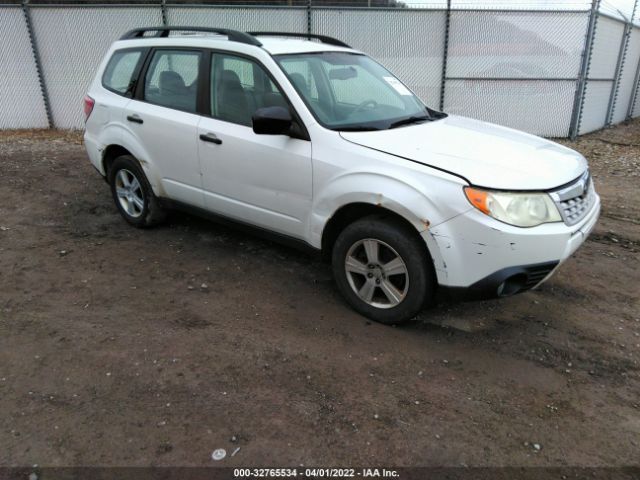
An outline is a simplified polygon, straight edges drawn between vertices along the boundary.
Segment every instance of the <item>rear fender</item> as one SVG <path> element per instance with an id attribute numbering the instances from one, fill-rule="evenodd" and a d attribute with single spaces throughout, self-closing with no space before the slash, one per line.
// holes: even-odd
<path id="1" fill-rule="evenodd" d="M 118 138 L 118 141 L 110 143 L 105 143 L 106 145 L 115 144 L 119 145 L 128 150 L 139 162 L 156 196 L 161 197 L 165 196 L 160 177 L 153 161 L 144 147 L 137 137 L 131 133 L 131 131 L 118 123 L 114 123 L 109 125 L 105 128 L 105 132 L 109 130 L 109 134 L 111 138 Z"/>

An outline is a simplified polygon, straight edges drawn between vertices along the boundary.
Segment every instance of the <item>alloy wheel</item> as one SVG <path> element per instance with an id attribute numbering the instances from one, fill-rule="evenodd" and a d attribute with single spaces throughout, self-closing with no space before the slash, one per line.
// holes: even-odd
<path id="1" fill-rule="evenodd" d="M 122 169 L 117 172 L 115 179 L 115 185 L 116 193 L 119 202 L 124 211 L 130 216 L 134 218 L 140 217 L 144 209 L 144 194 L 140 182 L 132 172 L 126 169 Z"/>
<path id="2" fill-rule="evenodd" d="M 395 307 L 403 301 L 407 294 L 409 286 L 409 275 L 407 267 L 401 256 L 388 244 L 380 240 L 368 238 L 355 242 L 348 251 L 345 260 L 345 274 L 352 289 L 361 300 L 374 307 L 383 309 Z"/>

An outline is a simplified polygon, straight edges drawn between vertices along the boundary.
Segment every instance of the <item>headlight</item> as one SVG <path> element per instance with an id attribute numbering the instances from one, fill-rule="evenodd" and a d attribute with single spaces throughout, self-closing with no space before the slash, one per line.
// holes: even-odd
<path id="1" fill-rule="evenodd" d="M 521 193 L 504 192 L 485 190 L 465 186 L 464 191 L 467 198 L 472 205 L 484 213 L 502 222 L 520 227 L 533 227 L 544 223 L 557 222 L 562 220 L 558 209 L 548 194 L 531 192 Z"/>

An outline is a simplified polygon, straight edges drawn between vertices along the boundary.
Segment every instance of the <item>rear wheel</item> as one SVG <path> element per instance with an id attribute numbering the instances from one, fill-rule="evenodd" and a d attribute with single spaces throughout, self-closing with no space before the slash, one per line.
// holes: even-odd
<path id="1" fill-rule="evenodd" d="M 165 216 L 153 191 L 147 179 L 135 158 L 129 155 L 124 155 L 115 159 L 108 173 L 113 199 L 120 213 L 127 222 L 139 228 L 150 227 L 161 222 Z"/>
<path id="2" fill-rule="evenodd" d="M 378 217 L 367 217 L 347 226 L 339 235 L 334 245 L 332 257 L 333 273 L 339 289 L 345 298 L 356 311 L 375 321 L 387 324 L 399 323 L 412 319 L 433 297 L 435 281 L 431 260 L 425 247 L 417 233 L 400 222 Z"/>

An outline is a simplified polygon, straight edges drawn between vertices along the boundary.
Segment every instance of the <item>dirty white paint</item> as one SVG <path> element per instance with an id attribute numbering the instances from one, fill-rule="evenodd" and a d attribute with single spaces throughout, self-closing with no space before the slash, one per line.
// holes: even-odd
<path id="1" fill-rule="evenodd" d="M 247 127 L 125 98 L 101 87 L 104 60 L 89 91 L 99 113 L 90 116 L 86 128 L 85 141 L 91 163 L 104 174 L 101 152 L 109 145 L 122 145 L 139 159 L 157 196 L 166 197 L 293 237 L 320 249 L 326 224 L 339 209 L 352 203 L 365 203 L 394 212 L 409 221 L 422 236 L 432 256 L 440 285 L 466 287 L 502 268 L 565 260 L 584 240 L 598 217 L 599 204 L 578 224 L 571 227 L 559 222 L 524 228 L 503 224 L 473 208 L 464 195 L 463 187 L 470 184 L 505 190 L 551 190 L 580 176 L 588 167 L 582 155 L 542 138 L 487 123 L 454 116 L 439 120 L 391 130 L 339 133 L 320 126 L 266 49 L 209 37 L 173 37 L 116 42 L 107 56 L 116 48 L 153 45 L 203 47 L 224 49 L 256 58 L 273 74 L 309 132 L 311 142 L 282 135 L 258 135 Z M 313 42 L 272 40 L 265 45 L 277 54 L 287 50 L 346 50 Z M 200 134 L 214 133 L 223 144 L 203 144 L 198 138 Z M 125 121 L 125 117 L 136 114 L 144 119 L 144 125 Z"/>

